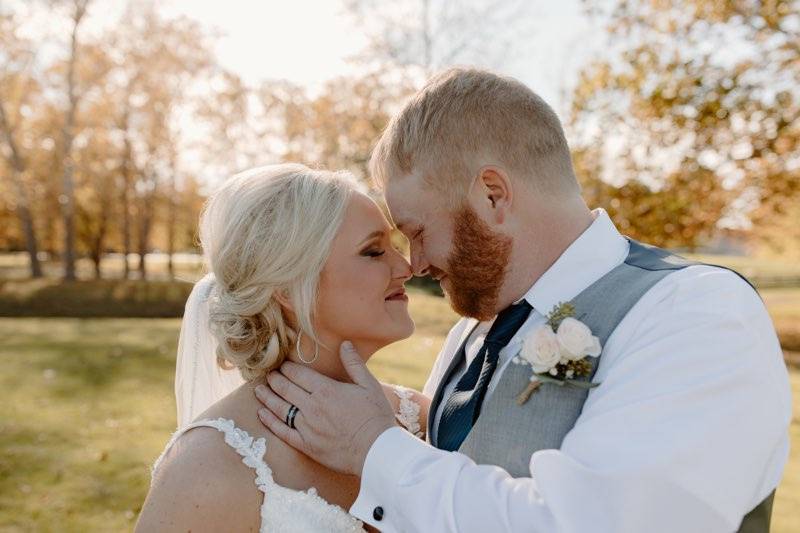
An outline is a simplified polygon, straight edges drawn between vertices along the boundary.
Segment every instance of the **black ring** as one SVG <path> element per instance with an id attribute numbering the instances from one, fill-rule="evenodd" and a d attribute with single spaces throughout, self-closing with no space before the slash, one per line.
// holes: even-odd
<path id="1" fill-rule="evenodd" d="M 294 423 L 297 413 L 299 412 L 299 408 L 292 404 L 286 416 L 286 424 L 293 429 L 297 429 Z"/>

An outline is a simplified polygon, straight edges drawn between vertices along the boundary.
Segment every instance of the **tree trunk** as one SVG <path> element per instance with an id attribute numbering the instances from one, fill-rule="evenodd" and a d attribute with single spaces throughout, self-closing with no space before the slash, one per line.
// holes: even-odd
<path id="1" fill-rule="evenodd" d="M 142 221 L 139 230 L 138 257 L 139 260 L 137 269 L 141 280 L 146 280 L 146 261 L 147 245 L 144 226 L 146 222 Z"/>
<path id="2" fill-rule="evenodd" d="M 168 273 L 171 280 L 175 278 L 173 261 L 173 257 L 175 249 L 176 215 L 177 208 L 176 203 L 176 157 L 173 149 L 170 164 L 170 179 L 168 195 L 168 216 L 167 225 L 168 241 L 167 245 L 168 261 Z"/>
<path id="3" fill-rule="evenodd" d="M 74 138 L 74 125 L 78 98 L 75 91 L 75 75 L 78 52 L 78 30 L 82 19 L 86 11 L 86 1 L 76 0 L 73 21 L 70 54 L 67 73 L 67 88 L 68 106 L 66 118 L 62 131 L 62 135 L 64 150 L 64 163 L 62 185 L 63 189 L 61 198 L 64 229 L 64 277 L 67 281 L 76 279 L 75 268 L 75 207 L 73 174 L 74 170 L 74 162 L 72 158 L 72 145 Z"/>
<path id="4" fill-rule="evenodd" d="M 172 200 L 171 203 L 168 224 L 168 273 L 171 280 L 175 278 L 173 259 L 175 244 L 175 224 L 176 220 L 175 213 L 175 206 Z"/>
<path id="5" fill-rule="evenodd" d="M 75 254 L 74 195 L 72 175 L 72 164 L 68 155 L 65 161 L 65 165 L 63 181 L 62 211 L 64 226 L 64 253 L 63 257 L 64 269 L 64 279 L 69 280 L 76 280 L 75 267 Z"/>
<path id="6" fill-rule="evenodd" d="M 38 245 L 29 199 L 23 178 L 24 172 L 24 164 L 6 118 L 4 109 L 0 101 L 0 130 L 4 135 L 11 154 L 11 171 L 17 195 L 17 213 L 20 220 L 25 238 L 32 278 L 39 278 L 43 276 L 38 256 Z"/>
<path id="7" fill-rule="evenodd" d="M 122 212 L 122 233 L 124 264 L 124 279 L 128 279 L 130 275 L 130 267 L 128 259 L 132 251 L 131 244 L 131 234 L 130 193 L 132 173 L 132 162 L 131 143 L 128 135 L 126 131 L 125 142 L 125 153 L 122 172 L 123 181 L 121 189 L 121 196 L 120 200 Z"/>
<path id="8" fill-rule="evenodd" d="M 94 279 L 98 280 L 102 278 L 100 265 L 101 259 L 101 255 L 96 250 L 92 250 L 91 254 L 91 258 L 93 263 L 94 269 Z"/>
<path id="9" fill-rule="evenodd" d="M 38 246 L 33 219 L 28 204 L 27 194 L 25 190 L 21 175 L 16 171 L 14 171 L 15 177 L 14 179 L 17 190 L 17 213 L 21 222 L 25 239 L 28 254 L 31 273 L 31 277 L 36 278 L 41 278 L 43 274 L 38 256 Z"/>
<path id="10" fill-rule="evenodd" d="M 130 212 L 129 199 L 129 183 L 127 180 L 124 184 L 124 189 L 122 195 L 123 223 L 123 241 L 124 279 L 128 279 L 130 275 L 130 267 L 128 258 L 132 251 L 131 244 Z"/>
<path id="11" fill-rule="evenodd" d="M 94 264 L 94 273 L 95 279 L 102 279 L 101 264 L 108 225 L 108 219 L 107 208 L 104 206 L 101 212 L 98 230 L 92 244 L 92 260 Z"/>
<path id="12" fill-rule="evenodd" d="M 149 240 L 152 218 L 152 209 L 151 204 L 153 200 L 152 195 L 147 194 L 141 198 L 139 213 L 140 218 L 139 222 L 138 243 L 138 249 L 139 261 L 138 268 L 141 280 L 146 280 L 146 255 L 149 249 Z"/>

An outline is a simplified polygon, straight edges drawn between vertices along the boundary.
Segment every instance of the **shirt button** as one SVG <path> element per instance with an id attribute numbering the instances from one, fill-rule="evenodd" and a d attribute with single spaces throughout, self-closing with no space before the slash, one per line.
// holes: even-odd
<path id="1" fill-rule="evenodd" d="M 377 521 L 381 521 L 384 515 L 384 511 L 382 507 L 381 506 L 377 506 L 373 511 L 373 518 Z"/>

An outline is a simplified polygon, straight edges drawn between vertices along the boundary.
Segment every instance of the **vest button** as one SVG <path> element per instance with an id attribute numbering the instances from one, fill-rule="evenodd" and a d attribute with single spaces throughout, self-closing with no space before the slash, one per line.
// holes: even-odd
<path id="1" fill-rule="evenodd" d="M 380 521 L 382 520 L 384 515 L 384 511 L 382 507 L 381 506 L 377 506 L 373 511 L 373 517 L 376 521 Z"/>

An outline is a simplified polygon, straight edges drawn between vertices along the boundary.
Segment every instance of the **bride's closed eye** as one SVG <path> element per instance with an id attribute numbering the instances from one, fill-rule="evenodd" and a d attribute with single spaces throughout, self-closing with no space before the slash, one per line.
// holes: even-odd
<path id="1" fill-rule="evenodd" d="M 381 249 L 370 248 L 361 253 L 364 256 L 376 258 L 384 255 L 385 254 L 385 250 Z"/>

